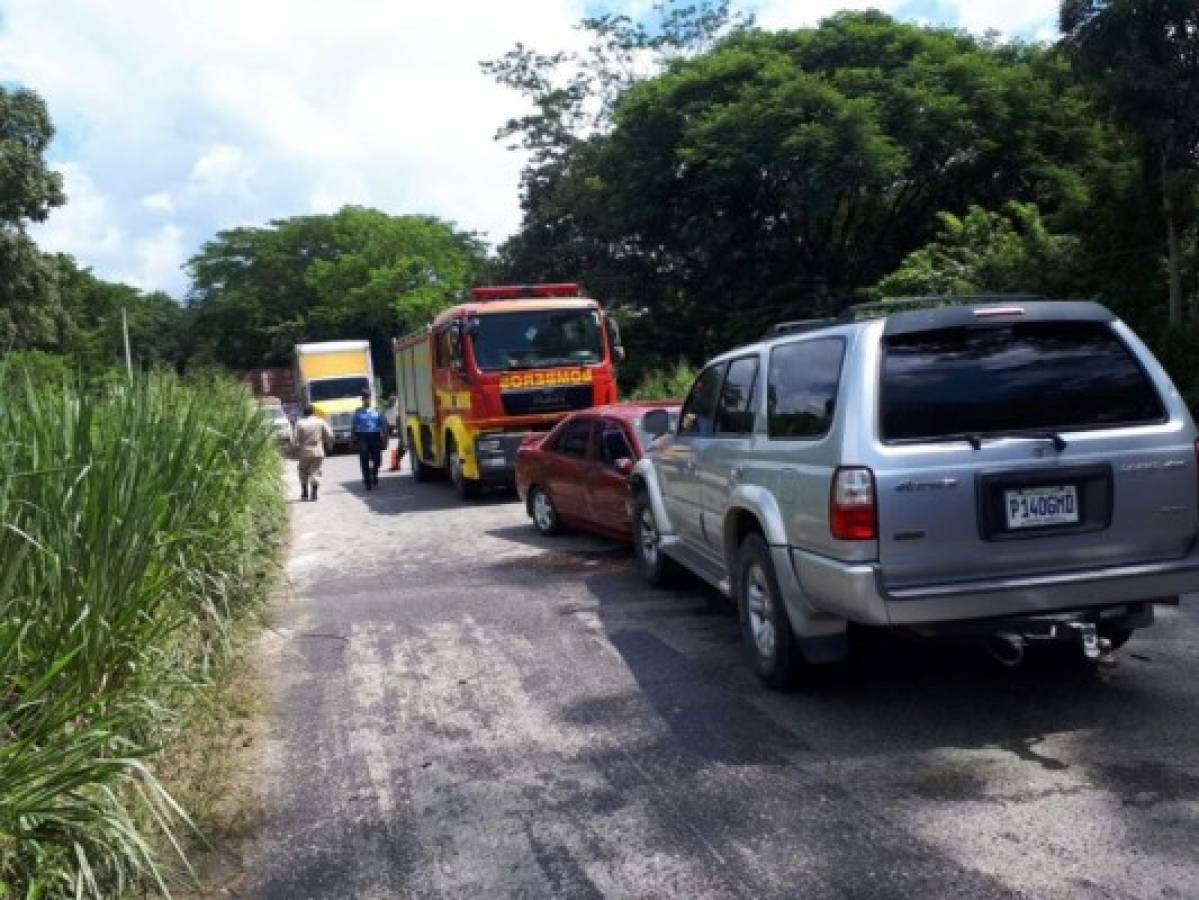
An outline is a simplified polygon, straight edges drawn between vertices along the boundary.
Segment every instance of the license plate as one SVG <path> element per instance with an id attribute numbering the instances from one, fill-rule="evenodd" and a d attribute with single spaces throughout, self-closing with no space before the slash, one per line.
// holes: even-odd
<path id="1" fill-rule="evenodd" d="M 1054 486 L 1009 490 L 1005 491 L 1005 501 L 1008 529 L 1017 529 L 1079 523 L 1077 492 L 1076 485 Z"/>

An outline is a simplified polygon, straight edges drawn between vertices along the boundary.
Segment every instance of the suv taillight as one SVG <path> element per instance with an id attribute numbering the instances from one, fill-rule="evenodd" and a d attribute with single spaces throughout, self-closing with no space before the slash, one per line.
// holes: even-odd
<path id="1" fill-rule="evenodd" d="M 841 467 L 834 472 L 830 495 L 830 530 L 833 538 L 840 540 L 873 540 L 877 539 L 875 491 L 873 472 L 867 467 Z"/>

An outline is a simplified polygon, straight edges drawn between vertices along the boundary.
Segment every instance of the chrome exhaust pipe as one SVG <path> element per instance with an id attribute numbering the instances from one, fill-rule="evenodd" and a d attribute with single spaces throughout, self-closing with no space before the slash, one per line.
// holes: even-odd
<path id="1" fill-rule="evenodd" d="M 987 652 L 1002 665 L 1009 667 L 1018 666 L 1023 660 L 1025 652 L 1025 642 L 1023 637 L 1017 634 L 1007 633 L 1000 633 L 988 638 L 986 645 Z"/>

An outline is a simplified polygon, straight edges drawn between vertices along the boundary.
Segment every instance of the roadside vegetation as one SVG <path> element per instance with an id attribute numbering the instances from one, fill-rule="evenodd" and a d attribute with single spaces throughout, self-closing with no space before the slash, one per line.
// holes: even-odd
<path id="1" fill-rule="evenodd" d="M 189 384 L 169 375 L 139 376 L 131 382 L 82 386 L 73 381 L 34 381 L 15 365 L 0 366 L 0 560 L 0 812 L 0 898 L 117 894 L 138 884 L 162 891 L 188 870 L 182 848 L 195 837 L 187 811 L 169 795 L 156 773 L 162 749 L 176 742 L 201 693 L 235 651 L 237 628 L 262 613 L 273 575 L 285 512 L 280 486 L 281 462 L 270 427 L 240 388 L 221 379 Z"/>
<path id="2" fill-rule="evenodd" d="M 681 358 L 674 366 L 647 371 L 633 389 L 623 394 L 628 400 L 658 400 L 673 399 L 681 401 L 685 398 L 697 373 L 696 369 Z"/>

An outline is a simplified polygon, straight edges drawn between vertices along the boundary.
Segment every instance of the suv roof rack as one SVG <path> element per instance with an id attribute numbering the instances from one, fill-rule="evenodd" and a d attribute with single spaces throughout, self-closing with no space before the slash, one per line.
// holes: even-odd
<path id="1" fill-rule="evenodd" d="M 808 319 L 779 322 L 769 327 L 764 336 L 766 338 L 775 337 L 786 334 L 796 334 L 831 326 L 838 323 L 837 318 L 818 318 L 814 319 Z"/>
<path id="2" fill-rule="evenodd" d="M 989 303 L 1044 301 L 1048 299 L 1042 295 L 1026 293 L 987 293 L 983 294 L 971 294 L 935 295 L 889 298 L 879 301 L 855 304 L 847 307 L 838 319 L 842 322 L 851 322 L 866 318 L 874 318 L 894 313 L 925 309 L 933 309 L 945 307 L 970 306 Z"/>
<path id="3" fill-rule="evenodd" d="M 806 319 L 780 322 L 771 326 L 762 337 L 767 339 L 784 335 L 802 333 L 842 324 L 887 317 L 892 314 L 947 308 L 957 308 L 975 306 L 982 304 L 1044 302 L 1049 299 L 1042 295 L 1027 293 L 986 293 L 980 294 L 933 295 L 890 298 L 880 301 L 867 302 L 850 305 L 835 317 Z"/>

